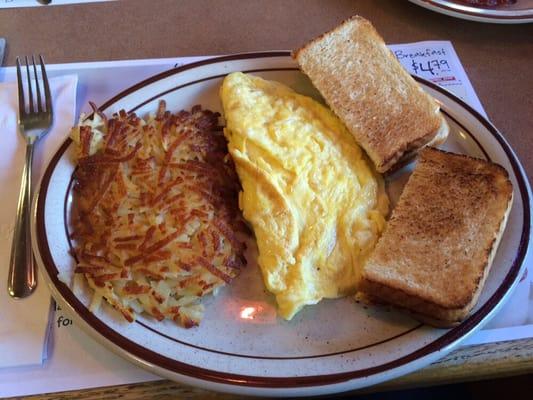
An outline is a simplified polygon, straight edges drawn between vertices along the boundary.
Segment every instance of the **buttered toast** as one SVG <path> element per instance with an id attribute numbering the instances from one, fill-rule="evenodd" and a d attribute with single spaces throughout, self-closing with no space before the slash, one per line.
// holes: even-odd
<path id="1" fill-rule="evenodd" d="M 507 172 L 499 165 L 462 155 L 449 153 L 428 147 L 420 152 L 419 161 L 402 194 L 382 237 L 364 267 L 359 289 L 370 298 L 410 310 L 416 317 L 432 325 L 446 327 L 455 325 L 465 318 L 476 302 L 488 273 L 505 226 L 512 202 L 513 190 Z"/>
<path id="2" fill-rule="evenodd" d="M 367 153 L 375 165 L 377 171 L 383 173 L 413 157 L 420 148 L 427 145 L 435 145 L 444 142 L 448 134 L 448 126 L 439 111 L 439 104 L 421 88 L 396 59 L 369 21 L 358 16 L 345 20 L 341 25 L 311 41 L 292 54 L 301 69 L 311 80 L 334 112 L 344 123 Z"/>

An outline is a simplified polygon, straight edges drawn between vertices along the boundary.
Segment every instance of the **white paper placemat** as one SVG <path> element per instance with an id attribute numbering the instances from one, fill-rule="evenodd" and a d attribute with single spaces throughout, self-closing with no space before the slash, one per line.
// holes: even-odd
<path id="1" fill-rule="evenodd" d="M 0 369 L 0 396 L 25 395 L 132 383 L 160 379 L 120 358 L 101 346 L 76 327 L 62 310 L 57 310 L 51 318 L 51 338 L 49 346 L 49 359 L 39 368 Z M 60 75 L 75 72 L 79 77 L 77 104 L 78 111 L 90 111 L 88 100 L 101 104 L 115 94 L 146 78 L 175 66 L 200 60 L 207 57 L 184 57 L 178 58 L 50 65 L 48 75 Z M 466 101 L 483 114 L 485 113 L 450 42 L 446 41 L 432 41 L 390 46 L 408 70 L 413 71 L 413 59 L 421 76 L 445 87 Z M 468 339 L 467 344 L 474 344 L 533 337 L 533 308 L 528 301 L 530 282 L 529 276 L 521 282 L 515 294 L 491 323 L 496 325 L 498 329 L 484 329 Z M 13 69 L 6 68 L 4 79 L 0 68 L 0 80 L 13 80 Z M 531 253 L 526 264 L 531 265 Z M 17 384 L 22 380 L 26 381 L 24 386 Z M 508 312 L 508 307 L 512 307 L 513 312 Z M 528 320 L 528 306 L 531 314 Z M 525 311 L 517 314 L 517 309 Z M 76 354 L 75 360 L 71 354 Z"/>
<path id="2" fill-rule="evenodd" d="M 0 163 L 0 190 L 2 201 L 0 211 L 0 367 L 18 367 L 32 365 L 40 365 L 43 359 L 43 351 L 46 351 L 45 341 L 48 327 L 48 315 L 51 304 L 49 290 L 41 283 L 32 295 L 24 299 L 14 299 L 9 296 L 6 288 L 12 240 L 18 199 L 25 156 L 26 143 L 24 138 L 19 134 L 17 126 L 18 103 L 17 86 L 13 81 L 9 83 L 0 83 L 0 132 L 2 136 Z M 55 117 L 54 124 L 49 133 L 36 144 L 32 171 L 36 183 L 40 178 L 54 150 L 65 140 L 65 134 L 74 121 L 77 75 L 65 75 L 50 79 Z"/>

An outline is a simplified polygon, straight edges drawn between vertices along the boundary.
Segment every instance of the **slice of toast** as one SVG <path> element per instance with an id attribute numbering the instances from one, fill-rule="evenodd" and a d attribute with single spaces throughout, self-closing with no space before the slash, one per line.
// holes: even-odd
<path id="1" fill-rule="evenodd" d="M 440 113 L 438 103 L 422 89 L 400 64 L 369 21 L 359 16 L 354 16 L 332 30 L 309 42 L 293 54 L 301 69 L 309 77 L 331 108 L 344 123 L 374 163 L 378 172 L 386 172 L 405 157 L 411 157 L 421 148 L 431 142 L 438 144 L 446 139 L 448 130 Z"/>
<path id="2" fill-rule="evenodd" d="M 403 191 L 386 229 L 364 267 L 359 289 L 371 299 L 388 303 L 409 310 L 418 318 L 432 325 L 444 327 L 455 325 L 464 319 L 475 304 L 482 289 L 507 221 L 513 199 L 513 189 L 505 169 L 497 164 L 428 147 L 421 151 L 418 163 Z"/>

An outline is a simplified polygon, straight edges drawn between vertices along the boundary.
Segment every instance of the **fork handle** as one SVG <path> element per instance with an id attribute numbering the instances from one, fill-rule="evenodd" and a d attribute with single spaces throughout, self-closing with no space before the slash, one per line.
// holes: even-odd
<path id="1" fill-rule="evenodd" d="M 16 298 L 23 298 L 29 296 L 33 291 L 37 285 L 37 281 L 34 258 L 31 247 L 30 230 L 30 221 L 31 191 L 32 172 L 31 174 L 33 155 L 33 141 L 27 143 L 26 148 L 26 154 L 22 177 L 18 202 L 16 220 L 11 250 L 8 279 L 8 291 L 11 297 Z"/>

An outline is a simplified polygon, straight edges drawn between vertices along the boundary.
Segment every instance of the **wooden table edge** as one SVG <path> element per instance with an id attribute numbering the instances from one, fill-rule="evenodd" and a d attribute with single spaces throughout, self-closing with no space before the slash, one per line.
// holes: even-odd
<path id="1" fill-rule="evenodd" d="M 470 381 L 496 378 L 533 373 L 533 338 L 524 339 L 469 346 L 457 349 L 433 364 L 418 371 L 385 383 L 361 390 L 357 393 L 377 392 Z M 94 388 L 35 395 L 27 398 L 43 400 L 60 399 L 78 399 L 82 400 L 116 398 L 125 399 L 144 399 L 172 397 L 174 399 L 222 399 L 237 398 L 233 395 L 212 392 L 167 380 L 158 380 L 149 382 Z"/>

